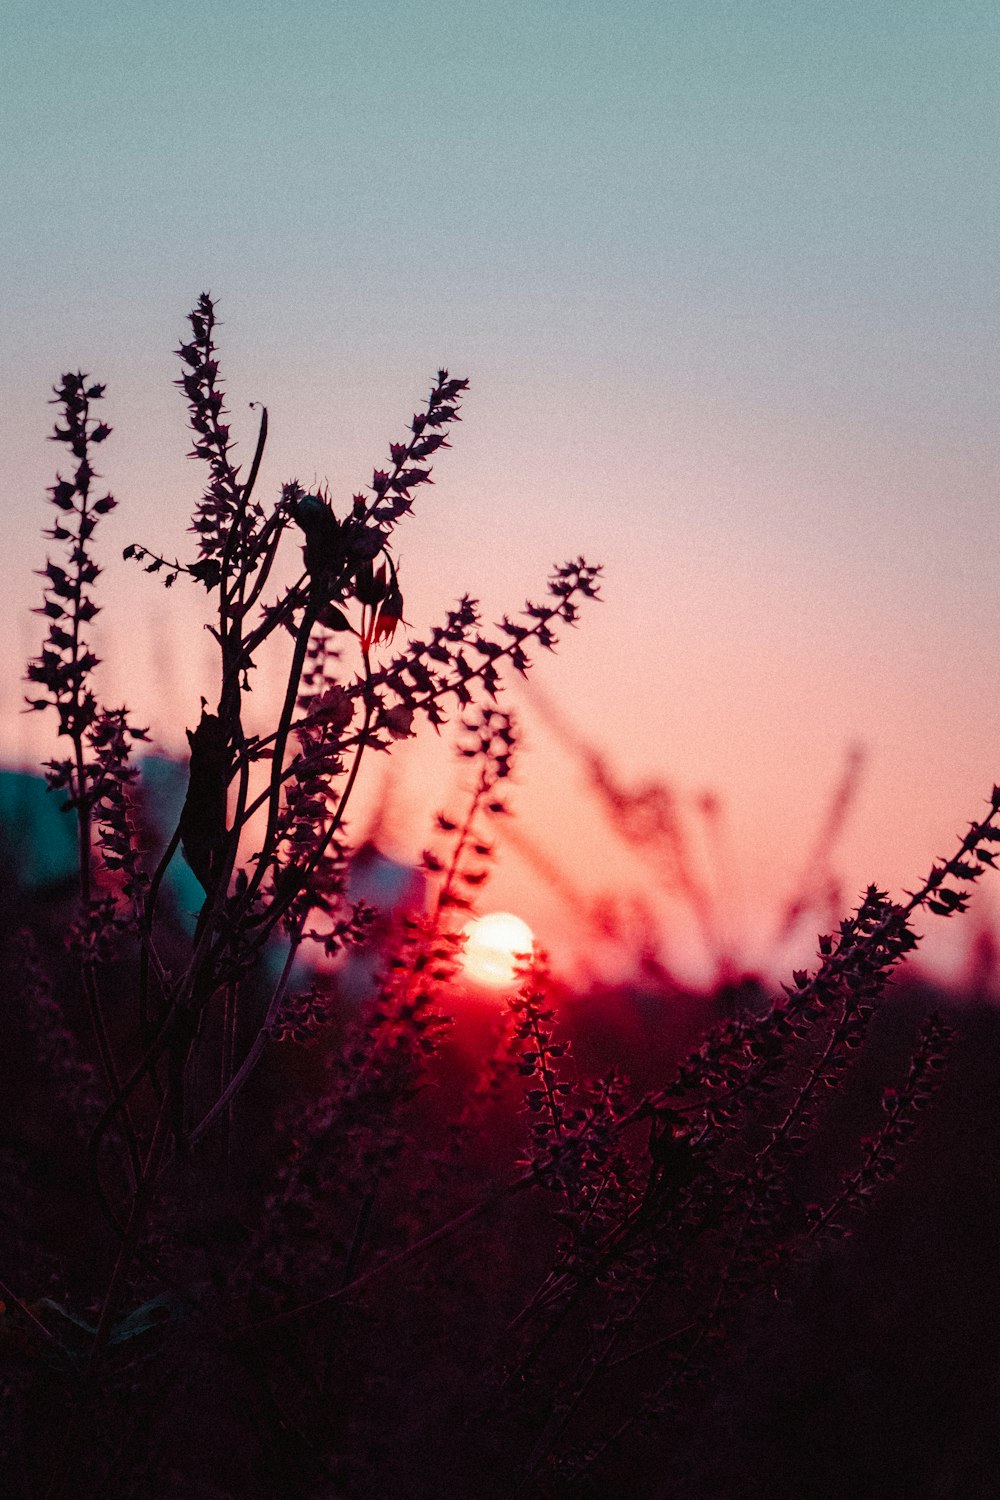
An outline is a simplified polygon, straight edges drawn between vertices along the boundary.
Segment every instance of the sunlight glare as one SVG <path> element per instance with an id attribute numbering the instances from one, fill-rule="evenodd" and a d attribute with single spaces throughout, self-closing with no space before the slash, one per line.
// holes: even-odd
<path id="1" fill-rule="evenodd" d="M 467 939 L 463 957 L 463 966 L 468 977 L 477 983 L 497 988 L 511 985 L 515 979 L 516 955 L 531 952 L 534 940 L 532 931 L 524 921 L 515 915 L 505 912 L 495 912 L 469 922 L 464 929 Z"/>

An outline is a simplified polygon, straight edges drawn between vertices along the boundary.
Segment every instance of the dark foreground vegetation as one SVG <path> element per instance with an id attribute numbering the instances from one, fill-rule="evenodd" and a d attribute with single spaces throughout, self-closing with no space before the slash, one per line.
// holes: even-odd
<path id="1" fill-rule="evenodd" d="M 56 477 L 43 609 L 49 635 L 29 671 L 32 705 L 55 714 L 61 747 L 46 776 L 78 831 L 74 881 L 29 894 L 7 872 L 2 929 L 5 1017 L 0 1369 L 4 1391 L 3 1492 L 33 1500 L 229 1500 L 470 1497 L 984 1496 L 995 1492 L 997 1367 L 996 1077 L 1000 1031 L 984 974 L 961 995 L 931 993 L 903 967 L 917 943 L 914 919 L 959 913 L 1000 846 L 1000 790 L 902 904 L 874 887 L 820 940 L 816 964 L 776 991 L 736 974 L 696 995 L 647 962 L 644 984 L 569 994 L 533 952 L 506 1007 L 465 992 L 459 931 L 487 875 L 518 735 L 500 690 L 596 596 L 598 571 L 579 559 L 553 571 L 544 600 L 488 629 L 467 596 L 428 637 L 391 654 L 405 605 L 393 539 L 457 415 L 465 384 L 443 371 L 384 469 L 343 508 L 290 482 L 269 505 L 254 498 L 268 419 L 245 477 L 234 466 L 214 343 L 214 306 L 203 296 L 180 354 L 197 456 L 210 477 L 193 516 L 194 562 L 126 549 L 146 571 L 210 599 L 219 681 L 193 685 L 184 799 L 175 829 L 159 829 L 133 753 L 144 737 L 126 709 L 102 706 L 93 692 L 94 530 L 115 501 L 95 491 L 101 388 L 81 374 L 62 377 L 55 439 L 70 452 L 68 477 Z M 421 726 L 448 723 L 469 776 L 467 804 L 439 814 L 423 903 L 381 912 L 356 897 L 346 811 L 368 764 Z M 269 652 L 287 674 L 281 717 L 265 737 L 244 731 L 244 699 Z M 176 893 L 181 860 L 198 893 L 193 921 Z M 284 558 L 302 550 L 295 581 L 282 584 Z"/>

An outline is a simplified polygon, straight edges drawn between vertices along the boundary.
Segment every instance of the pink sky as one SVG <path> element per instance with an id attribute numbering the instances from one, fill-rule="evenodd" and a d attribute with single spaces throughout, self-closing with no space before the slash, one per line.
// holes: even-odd
<path id="1" fill-rule="evenodd" d="M 541 592 L 549 565 L 580 553 L 605 565 L 605 596 L 537 676 L 571 721 L 630 778 L 664 777 L 687 805 L 708 789 L 725 805 L 729 920 L 746 962 L 759 963 L 853 743 L 866 749 L 866 773 L 834 863 L 850 900 L 871 880 L 899 893 L 948 850 L 1000 778 L 997 551 L 997 10 L 965 0 L 949 7 L 743 3 L 724 19 L 703 4 L 424 6 L 303 3 L 254 18 L 225 2 L 207 13 L 180 0 L 117 15 L 15 3 L 4 42 L 2 122 L 13 152 L 5 223 L 4 574 L 0 618 L 12 659 L 3 687 L 0 749 L 14 761 L 49 754 L 44 725 L 18 716 L 20 662 L 36 645 L 44 498 L 55 460 L 46 396 L 62 370 L 82 367 L 109 384 L 105 475 L 122 506 L 104 526 L 106 686 L 176 748 L 208 688 L 205 638 L 181 585 L 170 594 L 117 560 L 129 540 L 179 551 L 200 480 L 189 462 L 173 355 L 187 309 L 204 288 L 219 296 L 232 421 L 250 450 L 253 399 L 270 405 L 273 436 L 258 493 L 274 497 L 282 480 L 323 481 L 344 504 L 406 423 L 439 363 L 473 381 L 464 421 L 399 543 L 408 614 L 418 635 L 463 590 L 481 596 L 489 619 Z M 576 772 L 528 705 L 517 801 L 525 830 L 588 891 L 625 890 L 640 879 L 585 798 Z M 579 931 L 560 899 L 511 852 L 488 902 L 518 911 L 564 956 Z M 452 774 L 446 757 L 407 746 L 395 794 L 403 848 L 416 852 Z M 693 975 L 704 965 L 681 916 L 666 902 L 660 914 L 669 951 Z M 976 928 L 973 914 L 927 939 L 940 963 Z M 807 925 L 789 962 L 812 952 Z"/>
<path id="2" fill-rule="evenodd" d="M 499 473 L 490 450 L 517 422 L 474 388 L 452 452 L 439 455 L 436 486 L 423 494 L 397 541 L 409 621 L 419 634 L 464 587 L 483 597 L 488 619 L 541 594 L 549 561 L 583 551 L 606 562 L 605 597 L 537 668 L 536 680 L 574 728 L 605 756 L 626 783 L 662 777 L 681 799 L 703 881 L 721 883 L 722 922 L 739 962 L 806 962 L 820 916 L 804 920 L 788 950 L 776 952 L 770 939 L 812 845 L 851 744 L 864 747 L 867 766 L 832 867 L 850 901 L 870 879 L 897 892 L 916 881 L 978 811 L 993 782 L 996 707 L 991 638 L 966 622 L 996 611 L 983 586 L 963 591 L 954 521 L 936 537 L 893 536 L 874 514 L 866 538 L 830 536 L 814 491 L 834 485 L 828 453 L 790 463 L 776 439 L 752 465 L 709 453 L 710 433 L 679 429 L 655 457 L 626 440 L 617 459 L 608 438 L 573 451 L 581 424 L 575 409 L 519 436 Z M 133 538 L 184 556 L 191 546 L 183 522 L 200 476 L 186 460 L 181 400 L 159 412 L 139 370 L 139 401 L 109 393 L 108 412 L 118 430 L 101 455 L 122 507 L 102 524 L 99 554 L 108 566 L 99 636 L 108 699 L 126 699 L 164 748 L 179 750 L 202 693 L 212 697 L 212 644 L 201 627 L 203 598 L 182 583 L 169 592 L 119 556 Z M 511 697 L 524 722 L 525 743 L 512 800 L 521 830 L 586 897 L 651 893 L 642 867 L 615 839 L 585 788 L 583 774 L 515 682 Z M 414 858 L 428 841 L 433 812 L 461 797 L 447 741 L 401 746 L 394 759 L 387 832 L 400 853 Z M 520 912 L 565 964 L 590 941 L 570 902 L 509 845 L 483 906 Z M 351 413 L 350 453 L 329 470 L 334 495 L 349 495 L 420 397 L 416 375 L 384 402 L 393 413 L 368 426 Z M 666 955 L 687 976 L 705 974 L 704 948 L 685 903 L 654 897 Z M 51 752 L 46 719 L 13 715 L 17 683 L 10 681 L 3 730 L 7 757 L 40 758 Z M 696 809 L 697 796 L 709 790 L 722 801 L 726 868 L 714 867 Z M 45 552 L 27 525 L 7 556 L 22 559 L 12 581 L 26 609 L 38 592 L 27 571 Z M 267 496 L 293 469 L 279 400 L 261 492 Z M 973 915 L 927 943 L 928 957 L 949 964 L 975 928 Z M 37 495 L 57 452 L 42 441 L 45 408 L 37 414 L 38 442 L 27 466 Z M 141 450 L 151 432 L 129 433 L 129 418 L 146 399 L 156 416 L 153 465 Z M 839 484 L 857 487 L 864 465 L 837 453 Z M 382 795 L 386 766 L 374 764 L 361 808 Z M 232 406 L 250 444 L 252 417 L 232 382 Z M 40 636 L 39 620 L 17 620 L 19 649 Z M 280 686 L 276 679 L 257 688 L 262 719 Z M 614 469 L 632 453 L 630 484 L 615 486 Z M 971 575 L 986 559 L 971 553 L 964 565 Z M 232 319 L 224 337 L 244 344 Z M 610 952 L 595 966 L 614 971 Z M 41 500 L 32 521 L 46 520 Z"/>

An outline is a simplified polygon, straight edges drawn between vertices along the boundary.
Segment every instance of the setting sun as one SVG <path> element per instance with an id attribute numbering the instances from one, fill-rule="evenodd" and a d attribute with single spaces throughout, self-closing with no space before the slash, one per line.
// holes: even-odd
<path id="1" fill-rule="evenodd" d="M 477 983 L 499 988 L 510 985 L 514 981 L 517 955 L 530 953 L 534 940 L 532 931 L 524 921 L 515 915 L 504 911 L 488 914 L 469 923 L 466 928 L 467 940 L 463 958 L 463 965 L 468 977 Z"/>

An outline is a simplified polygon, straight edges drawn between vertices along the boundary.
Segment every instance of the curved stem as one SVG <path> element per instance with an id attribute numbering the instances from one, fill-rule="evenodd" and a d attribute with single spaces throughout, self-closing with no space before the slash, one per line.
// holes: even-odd
<path id="1" fill-rule="evenodd" d="M 384 1273 L 397 1268 L 483 1216 L 492 1209 L 533 1184 L 536 1180 L 534 1172 L 528 1172 L 491 1194 L 411 1245 L 384 1260 L 346 1284 L 306 1304 L 284 1310 L 235 1332 L 230 1337 L 230 1341 L 235 1341 L 291 1323 L 306 1315 L 322 1311 L 366 1285 Z"/>
<path id="2" fill-rule="evenodd" d="M 309 638 L 318 614 L 314 605 L 308 604 L 298 630 L 279 725 L 274 737 L 274 750 L 268 800 L 268 820 L 255 871 L 242 898 L 241 911 L 247 913 L 275 854 L 280 804 L 283 760 L 307 653 Z"/>
<path id="3" fill-rule="evenodd" d="M 299 935 L 290 940 L 289 949 L 280 978 L 273 994 L 264 1020 L 243 1062 L 199 1124 L 188 1135 L 189 1145 L 194 1146 L 213 1122 L 232 1101 L 245 1084 L 256 1067 L 265 1049 L 285 995 L 301 940 Z"/>

